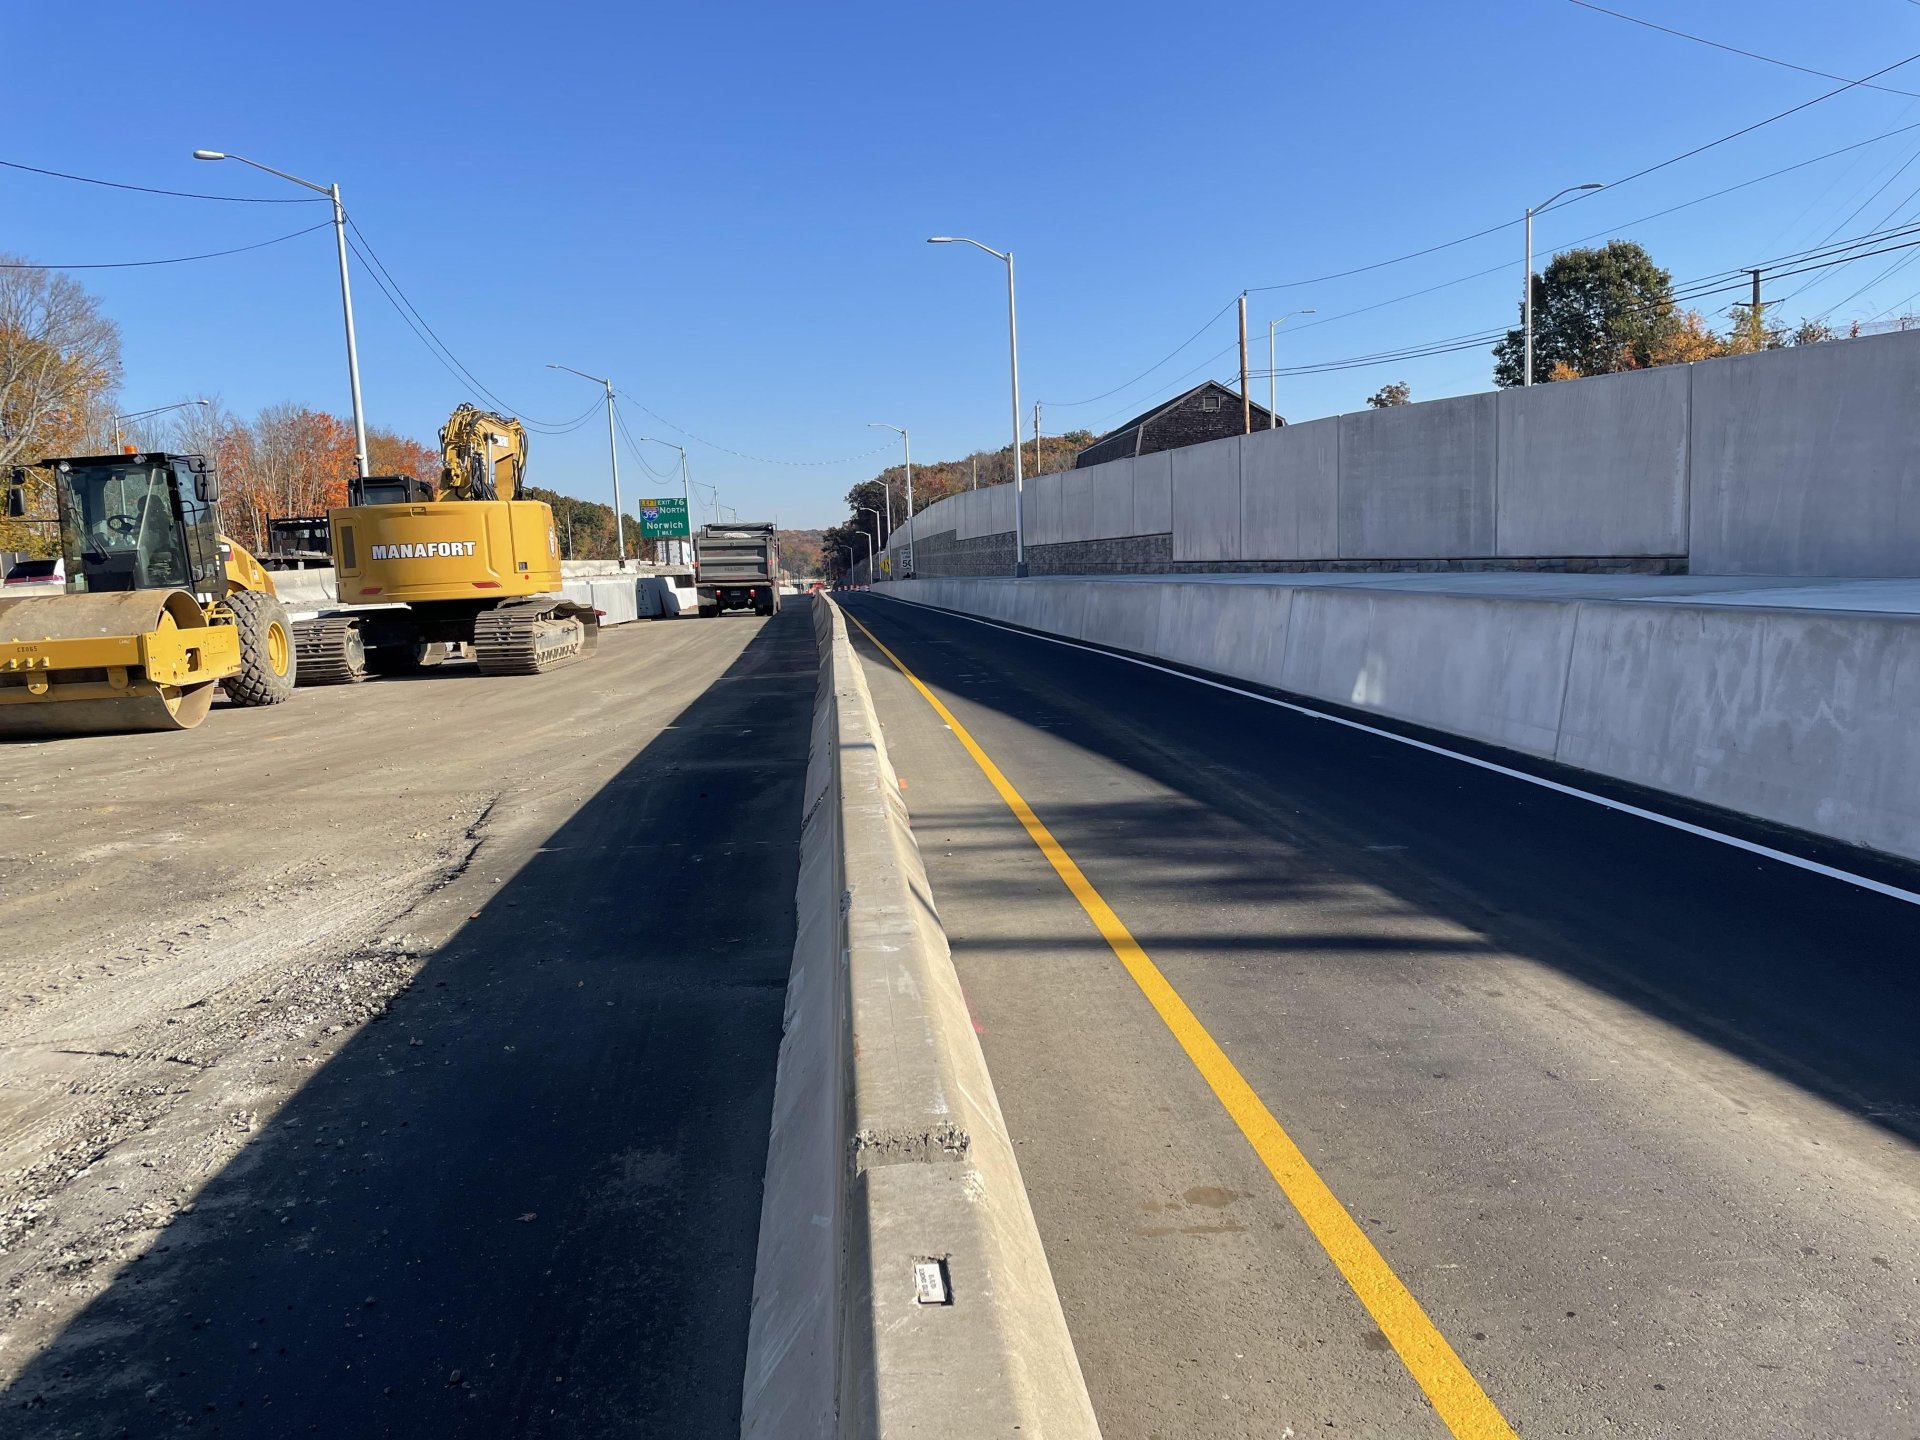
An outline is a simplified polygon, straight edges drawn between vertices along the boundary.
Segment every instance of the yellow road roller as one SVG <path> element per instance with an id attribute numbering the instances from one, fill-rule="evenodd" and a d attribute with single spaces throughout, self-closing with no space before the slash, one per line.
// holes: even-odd
<path id="1" fill-rule="evenodd" d="M 283 703 L 294 694 L 296 659 L 291 626 L 268 573 L 246 550 L 219 532 L 217 477 L 202 456 L 144 453 L 54 459 L 12 470 L 7 482 L 6 513 L 20 519 L 44 503 L 49 488 L 56 507 L 66 575 L 64 592 L 0 599 L 0 738 L 190 729 L 207 716 L 217 684 L 237 706 Z"/>

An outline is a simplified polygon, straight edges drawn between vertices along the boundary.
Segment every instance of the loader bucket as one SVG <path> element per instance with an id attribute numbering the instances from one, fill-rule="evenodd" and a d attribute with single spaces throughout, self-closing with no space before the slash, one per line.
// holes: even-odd
<path id="1" fill-rule="evenodd" d="M 195 597 L 183 591 L 147 590 L 37 596 L 0 601 L 0 739 L 188 729 L 198 725 L 209 711 L 216 682 L 239 669 L 238 635 L 232 625 L 212 625 Z"/>

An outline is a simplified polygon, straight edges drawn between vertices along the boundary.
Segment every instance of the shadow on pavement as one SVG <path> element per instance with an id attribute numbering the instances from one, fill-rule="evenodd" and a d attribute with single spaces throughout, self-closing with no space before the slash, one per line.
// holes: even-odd
<path id="1" fill-rule="evenodd" d="M 0 1430 L 18 1436 L 726 1436 L 736 1434 L 761 1190 L 787 969 L 816 657 L 804 606 L 765 624 L 728 671 L 563 824 L 421 970 L 411 988 L 322 1068 L 243 1151 L 14 1385 Z"/>
<path id="2" fill-rule="evenodd" d="M 1912 905 L 1382 739 L 1105 656 L 1021 636 L 920 607 L 861 596 L 848 605 L 935 691 L 1000 713 L 1114 762 L 1193 802 L 1192 806 L 1100 800 L 1041 808 L 1041 818 L 1079 861 L 1126 852 L 1125 886 L 1141 912 L 1128 918 L 1143 946 L 1244 967 L 1268 952 L 1274 965 L 1312 964 L 1312 936 L 1166 935 L 1153 928 L 1154 900 L 1187 900 L 1187 915 L 1302 900 L 1333 916 L 1359 885 L 1394 896 L 1410 931 L 1384 947 L 1344 933 L 1326 936 L 1327 958 L 1377 948 L 1398 956 L 1500 950 L 1555 967 L 1899 1135 L 1920 1142 L 1920 1057 L 1911 1022 L 1920 1004 Z M 952 831 L 958 817 L 915 813 L 924 845 Z M 1485 944 L 1416 934 L 1421 919 L 1485 938 Z M 853 643 L 873 666 L 889 664 L 854 627 Z M 1653 798 L 1644 803 L 1675 814 L 1682 807 Z M 1887 869 L 1876 857 L 1861 857 L 1872 874 Z"/>

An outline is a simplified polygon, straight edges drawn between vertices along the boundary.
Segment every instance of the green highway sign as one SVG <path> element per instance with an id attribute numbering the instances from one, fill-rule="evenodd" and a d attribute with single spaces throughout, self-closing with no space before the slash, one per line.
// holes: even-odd
<path id="1" fill-rule="evenodd" d="M 687 503 L 684 498 L 661 498 L 639 500 L 642 539 L 659 539 L 691 538 Z"/>

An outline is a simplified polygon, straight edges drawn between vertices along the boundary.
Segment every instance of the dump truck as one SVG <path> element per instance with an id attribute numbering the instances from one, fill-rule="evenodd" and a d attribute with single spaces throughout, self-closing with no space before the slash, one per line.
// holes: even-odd
<path id="1" fill-rule="evenodd" d="M 25 519 L 31 490 L 51 489 L 57 509 L 65 579 L 63 592 L 0 600 L 0 737 L 181 730 L 196 727 L 208 714 L 217 685 L 236 706 L 281 704 L 293 695 L 297 664 L 290 623 L 266 569 L 218 526 L 218 478 L 203 456 L 155 452 L 48 459 L 10 471 L 6 486 L 6 513 Z M 30 482 L 33 469 L 46 471 L 46 483 Z"/>
<path id="2" fill-rule="evenodd" d="M 782 582 L 775 525 L 762 521 L 704 525 L 695 539 L 695 570 L 699 615 L 712 618 L 726 610 L 749 609 L 762 616 L 776 615 L 780 608 L 780 586 Z"/>
<path id="3" fill-rule="evenodd" d="M 349 482 L 349 505 L 329 512 L 329 540 L 341 604 L 373 608 L 325 614 L 296 626 L 302 685 L 353 684 L 373 674 L 405 674 L 438 665 L 456 645 L 469 649 L 483 675 L 538 674 L 592 654 L 598 640 L 598 610 L 565 598 L 553 512 L 547 504 L 521 498 L 527 445 L 526 428 L 517 420 L 462 403 L 441 430 L 442 472 L 436 483 L 405 475 L 360 477 Z"/>

